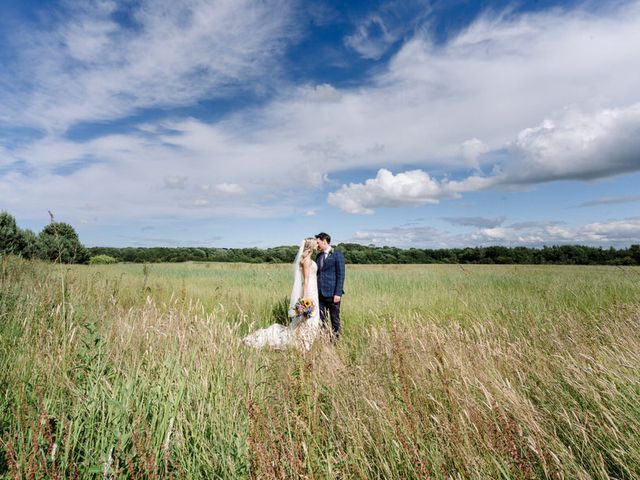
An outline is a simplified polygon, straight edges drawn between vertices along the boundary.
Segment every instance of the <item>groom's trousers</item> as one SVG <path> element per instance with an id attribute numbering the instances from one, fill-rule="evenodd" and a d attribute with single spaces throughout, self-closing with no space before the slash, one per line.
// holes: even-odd
<path id="1" fill-rule="evenodd" d="M 326 328 L 328 315 L 330 319 L 332 328 L 332 341 L 336 341 L 339 339 L 341 327 L 340 320 L 340 302 L 336 303 L 333 302 L 333 297 L 327 297 L 319 296 L 320 312 L 320 317 L 323 328 Z"/>

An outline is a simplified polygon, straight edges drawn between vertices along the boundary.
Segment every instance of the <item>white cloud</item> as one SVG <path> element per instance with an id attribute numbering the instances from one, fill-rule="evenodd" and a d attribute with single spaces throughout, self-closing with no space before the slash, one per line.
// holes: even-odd
<path id="1" fill-rule="evenodd" d="M 368 59 L 378 59 L 383 55 L 400 39 L 412 36 L 416 30 L 420 30 L 428 20 L 431 9 L 429 3 L 421 0 L 389 0 L 380 4 L 375 11 L 357 22 L 354 32 L 344 38 L 345 45 L 355 51 L 362 57 Z"/>
<path id="2" fill-rule="evenodd" d="M 0 120 L 38 127 L 51 131 L 61 131 L 78 122 L 120 118 L 147 107 L 186 105 L 205 96 L 214 97 L 228 93 L 230 88 L 251 88 L 251 81 L 264 82 L 263 72 L 270 71 L 271 75 L 278 66 L 273 63 L 284 46 L 283 40 L 294 33 L 291 3 L 279 0 L 257 2 L 249 0 L 214 0 L 206 2 L 195 0 L 176 2 L 168 0 L 145 0 L 134 7 L 133 19 L 137 28 L 127 28 L 115 22 L 113 15 L 118 7 L 116 2 L 91 2 L 69 5 L 64 22 L 53 30 L 17 31 L 18 38 L 12 38 L 21 60 L 4 81 L 15 90 L 0 95 Z M 3 101 L 19 90 L 19 103 Z M 26 84 L 34 87 L 25 91 L 16 85 Z"/>
<path id="3" fill-rule="evenodd" d="M 531 229 L 544 228 L 550 226 L 566 225 L 566 222 L 560 221 L 525 221 L 521 222 L 516 222 L 509 225 L 509 228 L 516 231 L 521 231 Z"/>
<path id="4" fill-rule="evenodd" d="M 590 180 L 628 173 L 640 170 L 640 102 L 625 107 L 601 110 L 587 113 L 571 108 L 542 122 L 539 126 L 524 129 L 518 133 L 515 139 L 507 143 L 506 148 L 508 155 L 501 165 L 494 165 L 494 172 L 486 180 L 496 186 L 515 186 L 525 184 L 535 184 L 560 180 Z"/>
<path id="5" fill-rule="evenodd" d="M 470 237 L 474 239 L 477 238 L 483 239 L 485 241 L 495 241 L 504 240 L 508 238 L 509 230 L 505 228 L 501 227 L 496 227 L 492 228 L 484 228 L 480 229 L 478 234 L 474 234 Z"/>
<path id="6" fill-rule="evenodd" d="M 442 219 L 453 225 L 466 226 L 472 226 L 480 228 L 494 228 L 499 226 L 503 224 L 506 217 L 502 216 L 497 218 L 471 217 L 446 217 Z"/>
<path id="7" fill-rule="evenodd" d="M 523 225 L 488 228 L 480 228 L 473 232 L 460 234 L 429 227 L 417 227 L 363 230 L 355 232 L 351 240 L 360 243 L 380 245 L 389 245 L 405 247 L 440 248 L 453 248 L 471 246 L 503 245 L 508 246 L 533 246 L 538 247 L 546 245 L 579 244 L 597 246 L 613 246 L 625 247 L 637 242 L 640 237 L 640 217 L 625 218 L 572 226 L 559 224 L 553 221 L 545 222 L 530 222 L 528 226 Z"/>
<path id="8" fill-rule="evenodd" d="M 242 195 L 246 192 L 243 187 L 237 184 L 229 183 L 222 183 L 212 186 L 210 186 L 206 189 L 214 193 L 221 194 L 229 196 L 235 196 Z"/>
<path id="9" fill-rule="evenodd" d="M 210 201 L 207 199 L 197 199 L 192 202 L 192 206 L 197 207 L 205 207 L 209 205 L 210 205 Z"/>
<path id="10" fill-rule="evenodd" d="M 125 241 L 128 246 L 142 246 L 140 247 L 156 246 L 160 245 L 170 247 L 200 247 L 212 245 L 220 241 L 224 237 L 216 236 L 212 236 L 205 238 L 194 239 L 174 238 L 154 237 L 131 235 L 122 235 L 118 238 Z"/>
<path id="11" fill-rule="evenodd" d="M 640 201 L 640 195 L 625 195 L 621 196 L 612 196 L 600 197 L 593 200 L 587 201 L 582 203 L 577 207 L 587 207 L 601 205 L 608 205 L 615 204 L 636 202 Z"/>
<path id="12" fill-rule="evenodd" d="M 568 110 L 555 119 L 547 119 L 538 127 L 524 129 L 505 147 L 510 153 L 504 163 L 494 165 L 490 175 L 477 174 L 458 181 L 437 181 L 421 170 L 400 173 L 395 176 L 386 170 L 379 170 L 377 178 L 367 180 L 362 184 L 351 184 L 329 194 L 327 202 L 349 213 L 371 213 L 375 207 L 395 207 L 436 202 L 444 198 L 454 198 L 463 192 L 510 187 L 562 180 L 591 180 L 640 170 L 640 103 L 623 108 L 605 110 L 589 114 Z M 479 151 L 484 147 L 472 140 L 469 148 Z"/>
<path id="13" fill-rule="evenodd" d="M 362 244 L 372 244 L 378 246 L 385 246 L 383 245 L 404 247 L 415 246 L 433 246 L 437 248 L 444 248 L 448 246 L 450 236 L 447 232 L 431 227 L 420 227 L 404 228 L 399 227 L 388 229 L 372 229 L 356 231 L 350 241 Z"/>
<path id="14" fill-rule="evenodd" d="M 164 184 L 165 188 L 170 189 L 184 189 L 186 181 L 187 181 L 187 177 L 183 176 L 178 176 L 173 175 L 169 176 L 164 176 Z"/>
<path id="15" fill-rule="evenodd" d="M 409 171 L 395 175 L 385 169 L 380 169 L 374 179 L 367 180 L 362 184 L 352 183 L 328 195 L 328 203 L 349 213 L 362 214 L 368 214 L 373 213 L 373 208 L 380 207 L 395 207 L 428 203 L 436 203 L 442 198 L 457 196 L 446 185 L 440 183 L 421 170 Z"/>
<path id="16" fill-rule="evenodd" d="M 474 168 L 478 169 L 479 167 L 478 157 L 483 154 L 489 151 L 489 147 L 480 140 L 476 138 L 473 138 L 462 143 L 460 148 L 462 157 L 468 165 Z"/>
<path id="17" fill-rule="evenodd" d="M 482 244 L 494 243 L 507 244 L 537 245 L 550 244 L 576 244 L 599 245 L 628 245 L 638 241 L 640 237 L 640 217 L 590 223 L 577 226 L 559 225 L 552 223 L 545 225 L 532 226 L 528 228 L 517 228 L 509 227 L 490 229 L 480 229 L 466 237 L 470 242 Z"/>
<path id="18" fill-rule="evenodd" d="M 457 181 L 453 181 L 446 179 L 440 181 L 433 178 L 427 173 L 419 169 L 395 174 L 385 169 L 380 169 L 374 179 L 369 179 L 362 183 L 352 183 L 343 186 L 335 192 L 329 193 L 327 199 L 329 204 L 349 213 L 356 214 L 372 214 L 374 208 L 415 206 L 430 203 L 437 204 L 441 199 L 459 198 L 462 192 L 476 191 L 489 189 L 499 185 L 501 177 L 493 176 L 484 177 L 480 176 L 473 176 Z"/>
<path id="19" fill-rule="evenodd" d="M 640 237 L 640 217 L 627 219 L 592 223 L 586 226 L 585 233 L 588 237 L 600 242 L 608 242 L 614 239 L 617 241 L 622 241 L 637 242 Z"/>
<path id="20" fill-rule="evenodd" d="M 342 93 L 330 84 L 325 83 L 309 88 L 303 89 L 303 91 L 307 96 L 310 100 L 322 103 L 327 102 L 331 103 L 340 101 L 342 97 Z"/>
<path id="21" fill-rule="evenodd" d="M 350 35 L 345 38 L 345 44 L 356 51 L 363 57 L 369 59 L 378 59 L 386 52 L 390 45 L 396 41 L 396 37 L 388 30 L 382 18 L 376 15 L 367 18 L 359 24 L 354 34 Z"/>
<path id="22" fill-rule="evenodd" d="M 523 129 L 509 147 L 515 158 L 504 169 L 505 183 L 537 183 L 556 180 L 569 179 L 590 180 L 640 170 L 640 102 L 623 108 L 608 109 L 588 114 L 570 110 L 557 118 L 547 120 L 539 127 Z"/>

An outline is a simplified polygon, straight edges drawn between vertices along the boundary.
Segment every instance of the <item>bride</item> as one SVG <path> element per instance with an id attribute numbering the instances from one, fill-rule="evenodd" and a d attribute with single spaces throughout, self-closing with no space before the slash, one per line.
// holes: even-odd
<path id="1" fill-rule="evenodd" d="M 281 349 L 290 346 L 294 346 L 304 351 L 308 351 L 311 347 L 320 330 L 320 321 L 317 282 L 317 265 L 310 256 L 318 249 L 316 238 L 306 238 L 301 244 L 293 264 L 294 277 L 288 313 L 291 321 L 288 327 L 280 324 L 274 324 L 266 328 L 258 330 L 244 337 L 243 341 L 246 345 L 257 348 L 268 347 Z M 306 319 L 296 313 L 295 305 L 300 298 L 311 299 L 315 307 L 311 316 Z"/>

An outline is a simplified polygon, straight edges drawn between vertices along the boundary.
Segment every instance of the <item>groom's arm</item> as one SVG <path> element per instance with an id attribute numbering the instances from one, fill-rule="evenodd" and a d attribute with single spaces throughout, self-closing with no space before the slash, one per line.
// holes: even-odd
<path id="1" fill-rule="evenodd" d="M 341 297 L 343 293 L 344 280 L 345 276 L 345 261 L 342 252 L 336 250 L 336 288 L 334 292 L 334 300 L 335 303 L 339 302 Z M 338 297 L 337 300 L 335 297 Z"/>

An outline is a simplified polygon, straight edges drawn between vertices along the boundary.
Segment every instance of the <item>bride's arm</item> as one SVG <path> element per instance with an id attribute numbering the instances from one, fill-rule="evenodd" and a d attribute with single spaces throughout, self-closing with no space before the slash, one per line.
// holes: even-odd
<path id="1" fill-rule="evenodd" d="M 309 293 L 308 289 L 309 283 L 308 279 L 311 272 L 311 259 L 308 257 L 302 261 L 303 284 L 303 298 L 307 298 Z"/>

